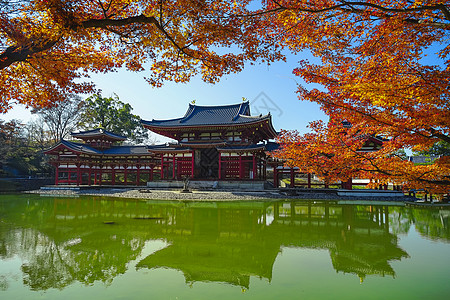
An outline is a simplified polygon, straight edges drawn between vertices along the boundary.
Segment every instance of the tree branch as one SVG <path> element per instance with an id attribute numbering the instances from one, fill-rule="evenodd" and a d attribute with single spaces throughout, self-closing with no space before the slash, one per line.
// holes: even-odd
<path id="1" fill-rule="evenodd" d="M 88 29 L 93 28 L 104 29 L 108 29 L 108 27 L 120 27 L 132 24 L 153 24 L 172 44 L 176 48 L 182 53 L 190 57 L 193 56 L 186 51 L 186 47 L 180 46 L 174 39 L 153 16 L 149 17 L 142 14 L 141 15 L 120 19 L 92 19 L 84 21 L 79 24 L 71 25 L 70 29 L 77 31 L 81 28 Z M 24 46 L 20 45 L 14 45 L 7 48 L 4 52 L 0 54 L 0 70 L 5 68 L 16 62 L 24 61 L 36 54 L 50 49 L 58 42 L 59 38 L 54 40 L 46 40 L 45 42 L 39 43 L 32 41 L 27 45 Z"/>
<path id="2" fill-rule="evenodd" d="M 279 6 L 278 7 L 264 11 L 260 11 L 246 15 L 235 15 L 235 17 L 252 17 L 289 10 L 293 11 L 316 14 L 336 10 L 344 11 L 345 12 L 360 13 L 364 12 L 364 9 L 360 9 L 356 7 L 372 8 L 385 13 L 407 13 L 438 10 L 442 12 L 444 19 L 450 21 L 450 9 L 444 4 L 428 5 L 406 8 L 391 8 L 373 3 L 361 1 L 340 1 L 341 3 L 326 7 L 314 9 L 315 8 L 291 7 L 284 6 L 277 1 L 273 0 L 272 2 Z M 445 29 L 450 29 L 450 24 L 439 22 L 425 22 L 421 20 L 417 20 L 408 18 L 404 20 L 407 23 L 437 27 Z M 392 16 L 385 14 L 382 17 L 387 18 Z"/>
<path id="3" fill-rule="evenodd" d="M 92 19 L 81 22 L 80 26 L 83 28 L 105 28 L 108 26 L 113 26 L 118 27 L 136 23 L 143 24 L 153 24 L 159 27 L 158 21 L 153 17 L 148 17 L 142 14 L 141 15 L 120 19 Z M 77 30 L 76 25 L 75 25 L 70 29 Z"/>
<path id="4" fill-rule="evenodd" d="M 56 44 L 59 38 L 54 40 L 49 39 L 41 43 L 30 42 L 28 45 L 14 45 L 7 48 L 4 52 L 0 54 L 0 70 L 5 68 L 16 62 L 24 61 L 33 55 L 50 49 Z"/>
<path id="5" fill-rule="evenodd" d="M 321 102 L 326 105 L 339 107 L 345 110 L 349 110 L 369 118 L 378 123 L 391 127 L 397 127 L 397 125 L 392 124 L 377 118 L 372 114 L 361 111 L 356 108 L 356 107 L 349 105 L 338 104 L 330 100 L 321 99 L 317 102 Z M 446 142 L 450 142 L 450 137 L 444 134 L 443 134 L 432 128 L 425 128 L 429 131 L 430 135 L 427 135 L 415 129 L 404 126 L 404 131 L 411 131 L 423 137 L 427 138 L 431 138 L 436 137 Z"/>

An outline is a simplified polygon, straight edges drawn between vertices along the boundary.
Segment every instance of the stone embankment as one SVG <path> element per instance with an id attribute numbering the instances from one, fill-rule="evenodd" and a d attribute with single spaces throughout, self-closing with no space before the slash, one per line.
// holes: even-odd
<path id="1" fill-rule="evenodd" d="M 395 197 L 364 197 L 338 196 L 336 192 L 331 191 L 327 192 L 302 191 L 293 193 L 290 191 L 276 190 L 278 189 L 259 191 L 227 190 L 196 190 L 186 193 L 179 190 L 138 188 L 90 188 L 86 189 L 82 188 L 48 188 L 31 191 L 28 193 L 36 193 L 48 195 L 75 196 L 81 196 L 85 195 L 127 198 L 133 198 L 159 200 L 199 201 L 235 201 L 258 200 L 285 199 L 330 200 L 345 200 L 390 201 L 398 202 L 407 201 L 411 201 L 413 198 L 407 196 Z"/>

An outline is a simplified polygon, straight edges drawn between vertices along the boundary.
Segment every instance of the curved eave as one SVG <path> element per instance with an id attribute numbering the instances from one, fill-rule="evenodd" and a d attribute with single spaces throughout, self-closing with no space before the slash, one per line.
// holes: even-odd
<path id="1" fill-rule="evenodd" d="M 277 131 L 274 128 L 272 122 L 272 117 L 270 113 L 267 116 L 267 130 L 270 135 L 269 139 L 273 139 L 277 137 L 278 135 Z"/>
<path id="2" fill-rule="evenodd" d="M 128 154 L 121 153 L 117 154 L 113 154 L 105 153 L 104 154 L 100 154 L 106 159 L 110 157 L 114 158 L 127 157 L 131 157 L 135 156 L 140 157 L 151 157 L 152 155 L 152 153 L 148 153 L 132 154 L 128 153 Z"/>
<path id="3" fill-rule="evenodd" d="M 151 153 L 157 154 L 172 153 L 191 153 L 192 151 L 191 149 L 187 148 L 162 148 L 158 149 L 148 149 L 148 152 Z"/>
<path id="4" fill-rule="evenodd" d="M 55 155 L 59 153 L 60 152 L 58 150 L 61 148 L 68 149 L 72 150 L 70 151 L 76 151 L 68 147 L 61 142 L 59 142 L 59 143 L 48 149 L 43 151 L 44 154 L 53 155 Z M 58 153 L 51 153 L 55 151 L 58 151 L 59 152 Z"/>
<path id="5" fill-rule="evenodd" d="M 256 147 L 250 148 L 252 147 L 246 148 L 247 147 L 237 148 L 217 148 L 217 151 L 221 153 L 246 152 L 257 152 L 264 151 L 265 149 L 264 145 Z"/>
<path id="6" fill-rule="evenodd" d="M 199 143 L 192 142 L 194 143 L 187 142 L 183 143 L 182 141 L 180 144 L 180 146 L 184 147 L 188 147 L 205 148 L 221 146 L 225 146 L 227 143 L 222 141 L 220 142 L 197 142 Z"/>
<path id="7" fill-rule="evenodd" d="M 129 147 L 123 146 L 117 146 L 119 147 L 110 148 L 103 151 L 103 155 L 106 156 L 111 156 L 115 157 L 122 156 L 151 156 L 151 155 L 148 151 L 148 147 L 146 146 L 134 146 Z M 119 152 L 122 150 L 126 150 L 129 152 Z M 140 151 L 136 151 L 139 149 Z M 132 151 L 134 150 L 137 152 Z"/>
<path id="8" fill-rule="evenodd" d="M 128 138 L 124 137 L 117 137 L 105 134 L 100 134 L 84 135 L 78 134 L 80 135 L 74 134 L 72 134 L 73 137 L 79 139 L 85 140 L 86 139 L 99 138 L 103 138 L 116 141 L 124 141 Z"/>
<path id="9" fill-rule="evenodd" d="M 154 121 L 141 120 L 141 124 L 145 127 L 149 128 L 169 130 L 174 131 L 190 129 L 195 128 L 205 128 L 203 127 L 212 128 L 221 128 L 225 127 L 227 128 L 231 126 L 243 126 L 255 124 L 268 120 L 272 121 L 271 120 L 271 114 L 266 115 L 261 117 L 256 117 L 242 116 L 249 120 L 244 122 L 235 122 L 215 124 L 201 124 L 193 125 L 191 124 L 185 125 L 181 123 L 174 125 L 154 124 Z M 166 121 L 171 122 L 181 120 L 181 118 Z M 163 120 L 158 122 L 164 122 Z"/>
<path id="10" fill-rule="evenodd" d="M 146 124 L 147 121 L 142 120 L 141 122 L 144 127 L 154 132 L 173 138 L 171 132 L 175 132 L 195 130 L 213 131 L 217 130 L 221 130 L 225 129 L 229 131 L 241 128 L 252 126 L 256 126 L 263 123 L 267 123 L 268 128 L 267 132 L 269 133 L 269 139 L 277 137 L 277 133 L 273 127 L 271 120 L 271 115 L 270 114 L 258 119 L 243 123 L 237 123 L 215 124 L 193 125 L 184 125 L 170 126 L 158 125 Z"/>
<path id="11" fill-rule="evenodd" d="M 77 147 L 70 142 L 63 140 L 57 144 L 49 149 L 44 151 L 43 153 L 50 155 L 58 155 L 59 153 L 59 149 L 68 149 L 73 152 L 77 154 L 99 155 L 103 155 L 102 154 L 101 152 L 97 152 L 94 150 L 88 150 L 82 149 L 87 146 L 80 145 L 76 145 Z M 53 152 L 58 151 L 57 154 Z"/>
<path id="12" fill-rule="evenodd" d="M 95 129 L 78 132 L 71 132 L 71 136 L 83 139 L 84 138 L 90 138 L 103 136 L 115 140 L 119 141 L 123 141 L 127 139 L 127 137 L 120 135 L 114 133 L 109 131 L 102 128 L 97 128 Z"/>

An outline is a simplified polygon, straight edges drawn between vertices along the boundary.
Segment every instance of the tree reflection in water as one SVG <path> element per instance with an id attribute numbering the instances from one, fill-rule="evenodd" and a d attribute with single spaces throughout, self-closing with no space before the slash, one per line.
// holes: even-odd
<path id="1" fill-rule="evenodd" d="M 0 198 L 0 258 L 5 259 L 18 256 L 22 259 L 23 282 L 33 290 L 61 289 L 77 281 L 87 285 L 99 281 L 110 284 L 115 277 L 126 272 L 131 261 L 137 260 L 136 269 L 170 268 L 182 271 L 187 284 L 198 282 L 221 282 L 248 288 L 251 275 L 272 281 L 272 269 L 277 256 L 284 247 L 328 250 L 335 271 L 355 274 L 362 280 L 368 275 L 396 276 L 390 262 L 409 257 L 407 253 L 397 245 L 397 235 L 407 233 L 413 223 L 421 235 L 448 242 L 450 236 L 447 211 L 388 206 L 342 205 L 332 202 L 303 201 L 299 202 L 170 202 L 112 199 L 88 197 L 80 198 L 40 198 L 32 195 Z M 145 257 L 141 257 L 146 241 L 164 240 L 168 246 Z M 8 289 L 8 280 L 3 274 L 0 278 L 0 288 Z"/>

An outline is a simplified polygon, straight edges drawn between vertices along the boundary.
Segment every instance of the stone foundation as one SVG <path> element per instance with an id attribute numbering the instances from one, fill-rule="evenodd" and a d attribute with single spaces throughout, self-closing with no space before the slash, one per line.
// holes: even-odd
<path id="1" fill-rule="evenodd" d="M 399 191 L 385 190 L 360 189 L 350 190 L 343 190 L 339 189 L 338 191 L 337 189 L 337 195 L 340 196 L 361 197 L 402 197 L 404 196 L 403 192 Z"/>
<path id="2" fill-rule="evenodd" d="M 230 189 L 253 190 L 264 190 L 264 181 L 208 181 L 196 180 L 189 182 L 189 189 Z M 171 188 L 182 189 L 184 186 L 184 182 L 180 180 L 181 181 L 172 180 L 174 181 L 157 181 L 147 182 L 147 187 L 152 188 Z"/>

